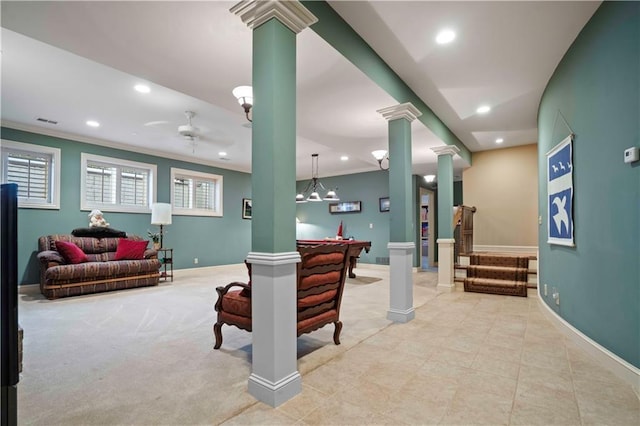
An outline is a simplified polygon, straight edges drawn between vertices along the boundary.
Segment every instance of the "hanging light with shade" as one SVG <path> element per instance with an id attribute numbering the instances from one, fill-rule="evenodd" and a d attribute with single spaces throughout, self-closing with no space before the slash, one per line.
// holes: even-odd
<path id="1" fill-rule="evenodd" d="M 309 182 L 304 190 L 296 195 L 296 203 L 314 202 L 329 201 L 339 201 L 336 191 L 332 189 L 329 189 L 323 199 L 319 193 L 320 190 L 325 191 L 326 189 L 324 185 L 320 181 L 318 177 L 318 154 L 312 154 L 312 177 L 310 182 Z"/>

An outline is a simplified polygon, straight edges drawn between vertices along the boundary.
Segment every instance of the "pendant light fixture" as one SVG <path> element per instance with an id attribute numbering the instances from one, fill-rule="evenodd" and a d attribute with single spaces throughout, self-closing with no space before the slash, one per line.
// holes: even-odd
<path id="1" fill-rule="evenodd" d="M 312 154 L 312 177 L 310 182 L 309 182 L 304 190 L 296 195 L 296 203 L 304 203 L 308 201 L 312 202 L 329 201 L 338 201 L 339 199 L 335 191 L 331 189 L 327 191 L 326 195 L 323 199 L 319 193 L 320 190 L 325 191 L 326 189 L 324 185 L 320 181 L 318 177 L 318 154 Z"/>

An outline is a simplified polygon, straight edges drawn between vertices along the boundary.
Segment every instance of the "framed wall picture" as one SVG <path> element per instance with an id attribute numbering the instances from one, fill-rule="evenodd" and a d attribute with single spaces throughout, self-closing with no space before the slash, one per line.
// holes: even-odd
<path id="1" fill-rule="evenodd" d="M 574 246 L 573 193 L 572 135 L 570 135 L 548 152 L 546 156 L 547 162 L 547 206 L 548 244 Z"/>
<path id="2" fill-rule="evenodd" d="M 252 217 L 252 200 L 247 198 L 243 198 L 242 201 L 242 218 L 245 219 L 251 219 Z"/>
<path id="3" fill-rule="evenodd" d="M 346 202 L 330 203 L 329 206 L 329 212 L 332 214 L 353 213 L 357 213 L 361 212 L 361 201 L 350 201 Z"/>
<path id="4" fill-rule="evenodd" d="M 384 198 L 379 198 L 379 211 L 382 212 L 389 212 L 390 210 L 390 201 L 389 197 L 382 197 Z"/>

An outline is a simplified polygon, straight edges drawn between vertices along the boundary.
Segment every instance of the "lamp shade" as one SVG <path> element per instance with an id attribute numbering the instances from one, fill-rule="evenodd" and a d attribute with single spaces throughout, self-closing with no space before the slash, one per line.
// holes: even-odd
<path id="1" fill-rule="evenodd" d="M 171 204 L 167 203 L 154 203 L 151 207 L 152 212 L 151 217 L 151 225 L 170 225 L 172 222 L 172 208 Z"/>
<path id="2" fill-rule="evenodd" d="M 236 97 L 240 105 L 248 104 L 251 105 L 253 104 L 253 94 L 251 86 L 238 86 L 232 90 L 232 94 Z"/>
<path id="3" fill-rule="evenodd" d="M 372 152 L 372 154 L 376 160 L 380 161 L 384 159 L 387 153 L 387 151 L 385 150 L 376 150 Z"/>

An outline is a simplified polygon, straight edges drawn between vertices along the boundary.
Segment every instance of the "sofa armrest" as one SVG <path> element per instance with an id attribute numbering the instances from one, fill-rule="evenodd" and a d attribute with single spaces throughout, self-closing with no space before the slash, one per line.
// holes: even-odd
<path id="1" fill-rule="evenodd" d="M 220 312 L 223 297 L 224 297 L 232 287 L 242 287 L 244 290 L 250 296 L 251 287 L 248 284 L 239 282 L 233 282 L 223 287 L 217 287 L 216 290 L 218 294 L 218 299 L 214 307 L 215 311 Z"/>
<path id="2" fill-rule="evenodd" d="M 41 263 L 46 267 L 56 266 L 60 264 L 66 264 L 66 262 L 59 252 L 51 250 L 47 250 L 38 253 L 37 257 Z"/>
<path id="3" fill-rule="evenodd" d="M 144 253 L 144 259 L 157 259 L 157 251 L 153 249 L 146 249 Z"/>

